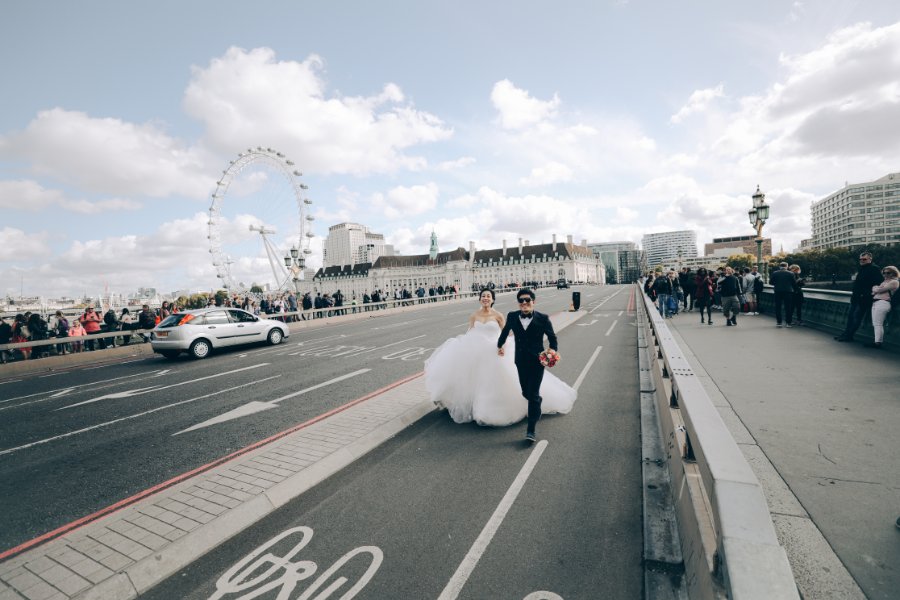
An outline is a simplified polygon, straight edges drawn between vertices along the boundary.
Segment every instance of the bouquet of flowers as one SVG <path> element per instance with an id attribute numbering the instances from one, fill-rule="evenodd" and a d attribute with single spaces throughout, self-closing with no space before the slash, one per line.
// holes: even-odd
<path id="1" fill-rule="evenodd" d="M 560 359 L 559 354 L 554 350 L 548 348 L 542 352 L 539 356 L 540 363 L 545 367 L 550 368 L 554 366 Z"/>

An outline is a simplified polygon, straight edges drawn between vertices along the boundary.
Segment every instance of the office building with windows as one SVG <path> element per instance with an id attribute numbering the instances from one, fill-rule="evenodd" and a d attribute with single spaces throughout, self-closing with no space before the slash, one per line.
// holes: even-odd
<path id="1" fill-rule="evenodd" d="M 660 265 L 677 264 L 685 259 L 697 257 L 698 253 L 696 232 L 689 230 L 646 234 L 642 237 L 642 241 L 647 267 L 653 269 Z"/>
<path id="2" fill-rule="evenodd" d="M 894 245 L 900 243 L 900 172 L 888 174 L 871 182 L 848 184 L 811 205 L 812 236 L 806 247 L 813 249 L 865 247 L 871 245 Z"/>
<path id="3" fill-rule="evenodd" d="M 351 265 L 363 263 L 374 263 L 379 257 L 393 255 L 393 247 L 385 243 L 383 235 L 371 232 L 366 226 L 354 223 L 343 223 L 329 227 L 323 250 L 323 267 Z"/>
<path id="4" fill-rule="evenodd" d="M 586 245 L 601 261 L 606 269 L 607 277 L 607 283 L 629 283 L 637 280 L 643 271 L 642 260 L 642 253 L 638 248 L 636 243 L 627 241 L 619 242 L 594 243 Z"/>
<path id="5" fill-rule="evenodd" d="M 704 255 L 709 256 L 717 254 L 716 250 L 727 249 L 738 249 L 742 253 L 756 255 L 757 251 L 756 236 L 752 234 L 748 235 L 713 238 L 712 242 L 704 244 Z M 772 243 L 771 238 L 762 238 L 762 252 L 763 256 L 772 256 Z"/>

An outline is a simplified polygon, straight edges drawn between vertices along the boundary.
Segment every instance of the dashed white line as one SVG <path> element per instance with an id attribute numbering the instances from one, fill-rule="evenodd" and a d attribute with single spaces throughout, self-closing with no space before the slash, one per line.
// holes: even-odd
<path id="1" fill-rule="evenodd" d="M 613 329 L 616 325 L 618 322 L 618 320 L 615 320 L 609 328 L 605 334 L 605 336 L 609 336 Z"/>
<path id="2" fill-rule="evenodd" d="M 595 361 L 597 357 L 602 349 L 602 346 L 598 346 L 586 364 L 573 386 L 573 388 L 577 391 L 586 376 L 588 371 Z"/>

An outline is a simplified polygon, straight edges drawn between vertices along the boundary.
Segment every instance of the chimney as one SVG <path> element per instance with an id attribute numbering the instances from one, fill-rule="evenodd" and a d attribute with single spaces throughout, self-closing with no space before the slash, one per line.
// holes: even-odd
<path id="1" fill-rule="evenodd" d="M 557 247 L 557 235 L 553 233 L 552 238 L 552 251 L 556 253 Z"/>
<path id="2" fill-rule="evenodd" d="M 518 238 L 518 246 L 519 254 L 521 257 L 523 246 L 523 240 L 520 236 L 520 238 Z M 527 246 L 527 241 L 526 244 Z"/>
<path id="3" fill-rule="evenodd" d="M 574 244 L 573 243 L 573 236 L 571 235 L 567 235 L 567 243 L 570 245 Z"/>
<path id="4" fill-rule="evenodd" d="M 475 259 L 475 242 L 470 240 L 469 245 L 469 259 L 470 263 L 474 263 Z"/>
<path id="5" fill-rule="evenodd" d="M 507 241 L 504 239 L 502 243 L 502 256 L 504 256 L 504 258 L 507 254 Z"/>

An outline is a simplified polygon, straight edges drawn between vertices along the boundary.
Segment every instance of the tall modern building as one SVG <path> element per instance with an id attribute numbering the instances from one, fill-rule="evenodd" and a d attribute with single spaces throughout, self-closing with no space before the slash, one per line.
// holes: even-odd
<path id="1" fill-rule="evenodd" d="M 328 235 L 324 243 L 323 260 L 323 267 L 350 265 L 364 263 L 374 263 L 379 257 L 393 255 L 393 246 L 384 243 L 384 235 L 371 232 L 367 227 L 354 223 L 342 223 L 329 227 Z"/>
<path id="2" fill-rule="evenodd" d="M 837 247 L 860 247 L 874 244 L 891 245 L 900 243 L 900 173 L 891 173 L 876 180 L 862 183 L 846 184 L 843 188 L 812 204 L 811 211 L 812 237 L 808 244 L 809 248 L 818 249 Z"/>
<path id="3" fill-rule="evenodd" d="M 642 259 L 642 253 L 635 242 L 623 241 L 621 242 L 595 243 L 586 245 L 601 261 L 605 265 L 607 276 L 607 282 L 624 283 L 636 281 L 643 271 Z"/>
<path id="4" fill-rule="evenodd" d="M 645 234 L 642 239 L 642 244 L 648 268 L 652 269 L 660 265 L 676 264 L 678 260 L 697 257 L 698 253 L 696 232 L 689 230 Z"/>

